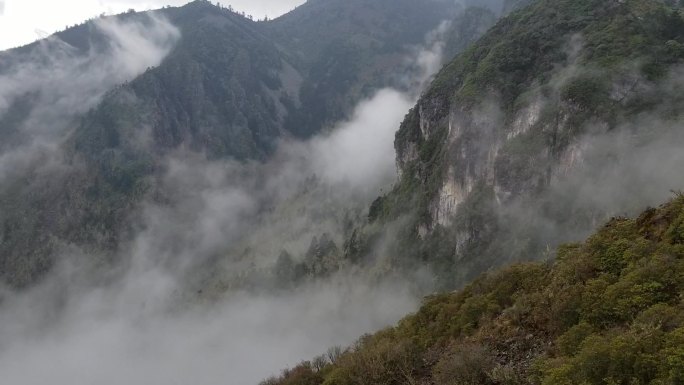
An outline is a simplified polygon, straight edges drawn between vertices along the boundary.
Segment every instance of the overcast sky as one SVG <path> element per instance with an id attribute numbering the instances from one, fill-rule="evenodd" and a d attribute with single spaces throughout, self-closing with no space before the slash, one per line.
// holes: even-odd
<path id="1" fill-rule="evenodd" d="M 177 6 L 185 4 L 191 0 L 0 0 L 0 50 L 27 44 L 41 37 L 45 37 L 53 33 L 103 13 L 111 14 L 123 12 L 131 8 L 139 11 L 158 8 L 167 5 Z M 266 15 L 272 18 L 280 15 L 305 2 L 305 0 L 219 0 L 224 5 L 232 5 L 236 9 L 260 18 Z"/>

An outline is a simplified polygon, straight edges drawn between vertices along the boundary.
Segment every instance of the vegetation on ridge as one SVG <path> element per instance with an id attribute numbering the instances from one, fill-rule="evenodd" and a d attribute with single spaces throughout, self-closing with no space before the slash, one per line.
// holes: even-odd
<path id="1" fill-rule="evenodd" d="M 440 385 L 493 384 L 538 384 L 542 385 L 575 384 L 607 385 L 618 384 L 682 384 L 684 376 L 684 196 L 680 194 L 661 208 L 647 210 L 636 219 L 614 218 L 584 243 L 564 245 L 558 249 L 555 262 L 521 264 L 483 275 L 460 292 L 429 296 L 419 311 L 403 320 L 396 326 L 362 338 L 351 348 L 344 351 L 336 350 L 284 372 L 282 376 L 265 381 L 263 385 L 321 385 L 429 384 Z"/>

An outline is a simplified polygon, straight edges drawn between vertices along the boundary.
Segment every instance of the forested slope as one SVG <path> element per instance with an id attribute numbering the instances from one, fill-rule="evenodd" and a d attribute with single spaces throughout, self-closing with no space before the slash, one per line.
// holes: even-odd
<path id="1" fill-rule="evenodd" d="M 680 193 L 670 202 L 656 209 L 649 209 L 636 218 L 614 218 L 583 243 L 562 245 L 557 251 L 555 261 L 515 265 L 482 275 L 459 292 L 429 296 L 418 312 L 405 318 L 396 326 L 362 338 L 350 349 L 331 349 L 328 354 L 284 372 L 282 376 L 263 382 L 270 385 L 434 384 L 439 385 L 474 384 L 678 384 L 684 379 L 684 198 Z"/>

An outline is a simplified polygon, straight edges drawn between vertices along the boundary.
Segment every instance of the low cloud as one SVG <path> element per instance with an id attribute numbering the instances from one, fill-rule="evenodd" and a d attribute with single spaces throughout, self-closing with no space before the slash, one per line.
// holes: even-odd
<path id="1" fill-rule="evenodd" d="M 577 162 L 564 178 L 554 183 L 551 193 L 569 203 L 578 211 L 601 213 L 609 213 L 613 215 L 635 215 L 648 206 L 655 206 L 668 200 L 672 195 L 672 191 L 678 191 L 684 188 L 684 176 L 679 171 L 684 164 L 684 155 L 681 150 L 684 145 L 684 134 L 679 123 L 663 121 L 657 116 L 647 115 L 636 119 L 633 123 L 608 132 L 584 135 L 571 145 L 568 156 L 577 157 Z"/>
<path id="2" fill-rule="evenodd" d="M 342 123 L 331 134 L 314 139 L 309 145 L 308 153 L 312 154 L 310 161 L 316 172 L 332 184 L 349 183 L 354 190 L 370 189 L 370 193 L 378 196 L 378 189 L 394 181 L 396 177 L 396 156 L 394 146 L 394 136 L 409 109 L 415 104 L 421 91 L 427 86 L 431 78 L 441 68 L 444 45 L 444 34 L 450 26 L 450 22 L 444 22 L 427 36 L 425 47 L 416 48 L 407 66 L 412 69 L 404 81 L 406 89 L 402 91 L 391 88 L 380 90 L 371 98 L 360 103 L 349 122 Z"/>
<path id="3" fill-rule="evenodd" d="M 583 133 L 572 140 L 560 156 L 560 167 L 552 179 L 550 188 L 545 198 L 546 203 L 556 202 L 557 212 L 564 210 L 567 217 L 576 217 L 574 231 L 560 226 L 556 239 L 564 241 L 582 239 L 611 216 L 635 216 L 649 206 L 657 206 L 672 197 L 672 191 L 678 191 L 684 188 L 684 178 L 679 171 L 684 164 L 684 156 L 680 150 L 684 145 L 684 133 L 681 128 L 681 112 L 682 100 L 678 91 L 684 84 L 684 67 L 676 66 L 661 80 L 654 82 L 643 78 L 635 62 L 614 74 L 614 81 L 611 91 L 611 99 L 623 106 L 644 106 L 643 111 L 612 127 L 600 122 L 591 122 L 583 128 Z M 576 75 L 581 69 L 573 67 L 571 74 Z M 554 222 L 564 222 L 568 220 L 558 218 Z"/>
<path id="4" fill-rule="evenodd" d="M 121 267 L 103 270 L 87 253 L 77 250 L 65 251 L 62 262 L 44 284 L 25 293 L 0 292 L 0 368 L 6 381 L 15 384 L 164 384 L 253 384 L 302 359 L 324 352 L 331 345 L 348 345 L 360 335 L 391 324 L 417 307 L 419 293 L 404 281 L 388 277 L 380 281 L 345 269 L 324 280 L 311 280 L 289 291 L 272 291 L 269 273 L 282 249 L 295 253 L 305 251 L 313 237 L 328 231 L 338 243 L 342 240 L 346 220 L 364 221 L 369 202 L 396 178 L 393 136 L 405 114 L 440 61 L 441 44 L 433 37 L 424 49 L 417 48 L 406 65 L 412 69 L 405 90 L 384 89 L 359 104 L 350 120 L 339 124 L 332 132 L 303 143 L 285 139 L 271 161 L 260 163 L 209 160 L 201 154 L 178 151 L 163 161 L 152 198 L 144 202 L 133 219 L 135 232 L 131 240 L 120 245 Z M 60 56 L 57 75 L 49 99 L 81 111 L 99 100 L 105 88 L 78 90 L 107 75 L 108 69 L 121 68 L 121 79 L 162 58 L 177 37 L 172 28 L 154 23 L 156 34 L 133 25 L 98 25 L 111 38 L 112 62 L 80 83 L 79 73 L 69 72 L 71 60 L 94 64 L 98 58 L 71 59 L 70 48 L 58 45 Z M 45 118 L 55 113 L 47 107 L 21 128 L 34 131 L 50 145 L 52 129 Z M 31 72 L 16 68 L 14 87 L 0 94 L 7 106 L 22 94 L 16 90 L 42 86 L 39 82 L 20 85 L 19 77 L 28 79 Z M 54 64 L 34 69 L 32 77 L 47 77 Z M 162 47 L 140 61 L 137 51 Z M 12 167 L 14 161 L 0 159 L 0 167 Z M 27 153 L 32 154 L 37 141 L 28 141 Z"/>
<path id="5" fill-rule="evenodd" d="M 115 85 L 120 84 L 135 77 L 149 67 L 157 66 L 168 53 L 180 36 L 179 30 L 163 19 L 149 15 L 149 23 L 121 22 L 114 18 L 102 18 L 93 22 L 94 28 L 102 34 L 109 45 L 103 49 L 93 48 L 84 56 L 77 49 L 54 37 L 42 41 L 26 55 L 15 53 L 0 53 L 7 60 L 11 60 L 12 64 L 0 73 L 0 119 L 18 97 L 29 95 L 37 95 L 38 99 L 32 112 L 30 118 L 24 125 L 26 129 L 35 129 L 39 127 L 52 126 L 55 114 L 62 116 L 81 114 L 95 105 L 103 94 Z"/>
<path id="6" fill-rule="evenodd" d="M 404 116 L 414 103 L 408 95 L 392 89 L 384 89 L 368 100 L 358 106 L 351 121 L 341 124 L 329 135 L 315 139 L 309 144 L 311 161 L 315 172 L 331 184 L 348 184 L 354 189 L 372 189 L 384 186 L 393 181 L 396 169 L 393 143 L 394 135 Z M 379 192 L 375 189 L 372 193 Z"/>
<path id="7" fill-rule="evenodd" d="M 0 61 L 5 60 L 0 75 L 0 122 L 5 122 L 3 131 L 5 146 L 0 145 L 0 182 L 10 175 L 25 173 L 26 169 L 45 166 L 59 158 L 59 144 L 76 122 L 74 118 L 84 113 L 97 104 L 105 93 L 116 85 L 132 79 L 148 68 L 159 65 L 180 37 L 179 31 L 166 20 L 153 16 L 146 17 L 140 22 L 121 22 L 114 18 L 103 18 L 93 22 L 94 29 L 101 34 L 107 43 L 103 48 L 93 47 L 85 54 L 55 37 L 39 42 L 29 53 L 0 53 Z M 25 110 L 24 115 L 19 119 L 8 117 L 9 112 Z"/>
<path id="8" fill-rule="evenodd" d="M 239 385 L 256 384 L 265 377 L 297 362 L 302 358 L 322 353 L 329 346 L 350 344 L 362 333 L 387 325 L 415 308 L 417 303 L 404 284 L 387 282 L 377 286 L 336 280 L 304 287 L 285 296 L 271 295 L 235 295 L 225 302 L 186 308 L 182 311 L 162 310 L 157 306 L 163 298 L 152 296 L 153 292 L 140 290 L 154 285 L 167 286 L 166 278 L 146 275 L 138 278 L 148 280 L 133 291 L 126 287 L 84 291 L 66 298 L 67 302 L 61 310 L 64 316 L 55 319 L 52 314 L 32 311 L 30 317 L 47 317 L 52 319 L 49 329 L 42 334 L 35 326 L 18 328 L 26 314 L 26 304 L 41 305 L 40 309 L 51 309 L 44 305 L 46 292 L 36 293 L 38 298 L 27 297 L 18 302 L 19 310 L 8 305 L 0 317 L 0 337 L 3 343 L 0 349 L 0 367 L 5 381 L 16 385 L 49 383 L 57 385 L 98 383 L 103 385 L 120 383 L 154 385 L 160 384 Z"/>

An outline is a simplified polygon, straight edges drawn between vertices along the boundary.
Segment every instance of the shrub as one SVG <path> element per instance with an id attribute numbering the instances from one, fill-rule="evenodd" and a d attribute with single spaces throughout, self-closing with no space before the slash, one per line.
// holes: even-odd
<path id="1" fill-rule="evenodd" d="M 457 346 L 453 351 L 442 358 L 435 366 L 432 371 L 432 376 L 436 385 L 482 385 L 493 384 L 491 373 L 495 366 L 494 360 L 489 351 L 484 347 L 477 345 L 465 345 Z"/>

